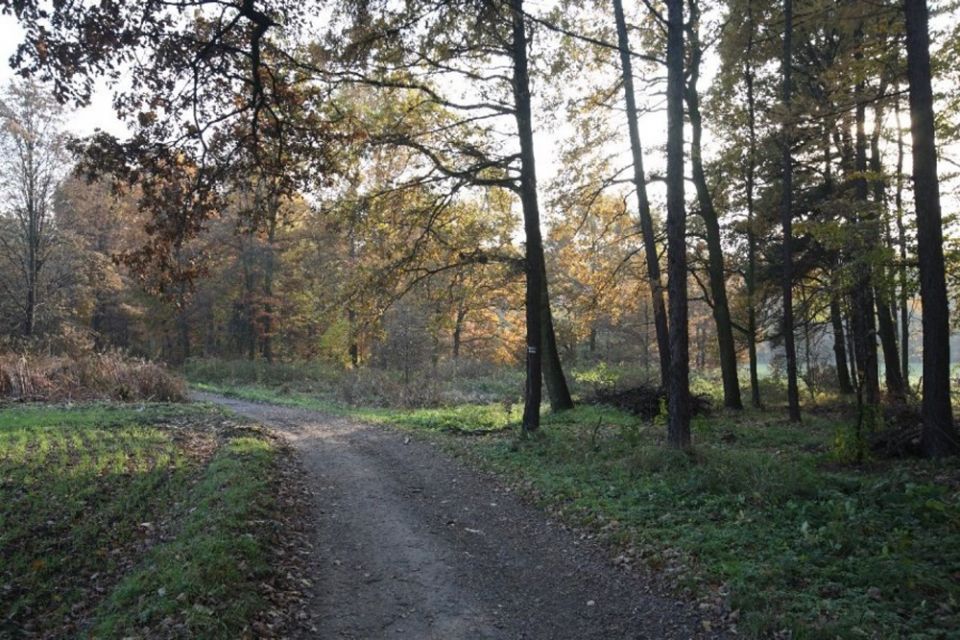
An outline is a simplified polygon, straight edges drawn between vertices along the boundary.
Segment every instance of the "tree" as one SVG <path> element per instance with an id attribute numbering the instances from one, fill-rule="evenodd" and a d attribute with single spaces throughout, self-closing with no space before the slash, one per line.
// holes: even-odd
<path id="1" fill-rule="evenodd" d="M 946 289 L 941 217 L 929 46 L 928 15 L 926 0 L 905 0 L 907 67 L 911 121 L 914 191 L 917 220 L 920 291 L 923 308 L 923 348 L 922 449 L 928 457 L 940 457 L 960 452 L 960 442 L 953 420 L 950 393 L 949 310 Z"/>
<path id="2" fill-rule="evenodd" d="M 40 85 L 27 81 L 16 81 L 7 88 L 0 104 L 2 131 L 0 139 L 3 167 L 0 189 L 2 215 L 8 219 L 8 232 L 0 233 L 0 243 L 11 273 L 17 274 L 17 280 L 7 285 L 7 295 L 19 299 L 20 331 L 24 337 L 32 337 L 37 330 L 38 313 L 45 301 L 46 270 L 57 241 L 53 215 L 53 200 L 56 188 L 66 172 L 66 137 L 62 128 L 62 112 L 60 106 Z"/>
<path id="3" fill-rule="evenodd" d="M 684 199 L 683 116 L 684 72 L 684 41 L 683 0 L 667 0 L 667 190 L 668 295 L 669 303 L 671 369 L 668 390 L 668 445 L 673 448 L 687 449 L 690 445 L 690 413 L 687 272 L 686 247 L 686 216 Z"/>
<path id="4" fill-rule="evenodd" d="M 689 0 L 690 16 L 687 26 L 690 60 L 688 72 L 689 79 L 685 88 L 685 96 L 692 132 L 690 152 L 693 181 L 696 189 L 700 215 L 705 225 L 708 256 L 708 279 L 712 299 L 710 303 L 715 321 L 724 394 L 724 406 L 734 409 L 743 409 L 737 371 L 737 360 L 731 316 L 726 291 L 726 274 L 718 215 L 707 179 L 702 156 L 702 136 L 703 124 L 700 106 L 700 98 L 697 86 L 704 49 L 700 39 L 700 8 L 697 0 Z"/>
<path id="5" fill-rule="evenodd" d="M 793 214 L 793 175 L 791 106 L 792 86 L 791 70 L 792 64 L 793 11 L 792 0 L 784 0 L 784 20 L 783 55 L 781 67 L 783 107 L 782 142 L 782 182 L 781 191 L 782 265 L 783 334 L 788 382 L 788 398 L 789 416 L 792 421 L 800 421 L 799 393 L 797 381 L 797 364 L 794 331 L 793 302 L 793 234 L 792 230 Z"/>
<path id="6" fill-rule="evenodd" d="M 661 384 L 664 388 L 668 388 L 670 367 L 669 334 L 660 271 L 659 255 L 656 246 L 652 217 L 647 189 L 643 163 L 643 150 L 639 131 L 630 46 L 622 0 L 613 0 L 621 67 L 633 169 L 633 179 L 637 200 L 640 225 L 643 236 L 645 258 L 657 338 Z"/>

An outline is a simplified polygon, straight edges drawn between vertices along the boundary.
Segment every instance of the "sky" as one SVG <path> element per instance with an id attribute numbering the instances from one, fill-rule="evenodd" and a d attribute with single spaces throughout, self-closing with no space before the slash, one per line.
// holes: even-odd
<path id="1" fill-rule="evenodd" d="M 111 96 L 105 84 L 101 82 L 97 87 L 90 105 L 80 109 L 71 109 L 67 111 L 66 124 L 70 132 L 78 136 L 89 135 L 99 128 L 119 136 L 124 135 L 128 131 L 116 117 L 111 104 Z M 15 75 L 8 63 L 10 57 L 15 51 L 23 36 L 23 32 L 14 17 L 7 15 L 0 15 L 0 84 L 6 85 Z"/>

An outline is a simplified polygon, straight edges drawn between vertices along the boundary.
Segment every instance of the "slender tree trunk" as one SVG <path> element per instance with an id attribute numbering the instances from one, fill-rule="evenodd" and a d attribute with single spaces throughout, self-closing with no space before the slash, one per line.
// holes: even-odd
<path id="1" fill-rule="evenodd" d="M 654 233 L 653 221 L 647 192 L 643 161 L 643 153 L 639 130 L 628 35 L 622 3 L 622 0 L 613 0 L 624 88 L 627 117 L 633 164 L 633 179 L 636 191 L 640 224 L 643 238 L 648 280 L 656 329 L 660 369 L 661 385 L 667 389 L 670 363 L 668 326 L 660 268 Z"/>
<path id="2" fill-rule="evenodd" d="M 39 252 L 40 236 L 40 215 L 37 209 L 36 199 L 33 195 L 34 188 L 33 183 L 34 174 L 32 153 L 27 158 L 27 164 L 31 166 L 26 172 L 29 178 L 26 188 L 28 192 L 26 208 L 27 222 L 26 238 L 27 250 L 27 276 L 23 325 L 22 330 L 23 336 L 28 338 L 34 335 L 36 326 L 36 313 L 38 301 L 40 266 Z"/>
<path id="3" fill-rule="evenodd" d="M 358 333 L 356 325 L 357 316 L 356 311 L 351 307 L 347 307 L 348 337 L 348 355 L 351 365 L 356 368 L 360 365 L 361 357 L 358 337 Z M 351 226 L 348 239 L 348 254 L 351 266 L 355 263 L 357 256 L 355 229 Z"/>
<path id="4" fill-rule="evenodd" d="M 686 88 L 685 95 L 692 132 L 690 157 L 700 214 L 705 226 L 708 254 L 708 276 L 711 295 L 713 299 L 712 310 L 715 323 L 724 393 L 724 406 L 733 409 L 743 409 L 737 369 L 737 358 L 726 288 L 726 278 L 720 229 L 718 217 L 709 188 L 702 159 L 702 117 L 697 86 L 702 50 L 699 40 L 699 6 L 696 0 L 689 0 L 690 16 L 687 29 L 690 53 L 689 83 Z"/>
<path id="5" fill-rule="evenodd" d="M 684 197 L 683 117 L 684 69 L 684 43 L 683 0 L 666 0 L 668 16 L 667 40 L 667 208 L 669 327 L 671 364 L 668 389 L 669 409 L 667 442 L 669 447 L 686 449 L 691 445 L 690 426 L 689 355 L 686 239 L 686 217 Z"/>
<path id="6" fill-rule="evenodd" d="M 759 384 L 757 353 L 757 327 L 755 303 L 756 295 L 756 264 L 757 242 L 754 226 L 755 210 L 754 197 L 757 143 L 756 128 L 756 110 L 754 90 L 755 79 L 752 59 L 754 27 L 753 4 L 748 2 L 748 41 L 746 54 L 745 81 L 747 97 L 748 127 L 748 143 L 745 187 L 746 191 L 747 223 L 747 263 L 746 278 L 747 300 L 747 337 L 752 405 L 756 408 L 762 407 Z"/>
<path id="7" fill-rule="evenodd" d="M 830 308 L 830 315 L 834 340 L 833 345 L 838 381 L 838 387 L 841 394 L 852 394 L 854 389 L 850 379 L 846 354 L 844 330 L 840 303 L 838 295 L 835 293 L 831 295 Z"/>
<path id="8" fill-rule="evenodd" d="M 907 275 L 907 250 L 906 229 L 903 216 L 903 176 L 904 152 L 903 129 L 900 117 L 900 108 L 899 91 L 894 103 L 897 133 L 897 160 L 895 201 L 899 256 L 898 276 L 899 294 L 898 299 L 901 342 L 901 368 L 906 386 L 910 385 L 910 372 L 909 349 L 910 340 L 909 313 L 909 295 Z"/>
<path id="9" fill-rule="evenodd" d="M 33 277 L 30 277 L 26 287 L 26 294 L 25 311 L 23 325 L 23 336 L 28 338 L 32 336 L 34 332 L 36 316 L 36 286 Z"/>
<path id="10" fill-rule="evenodd" d="M 907 68 L 912 125 L 914 190 L 917 215 L 918 247 L 921 298 L 923 307 L 923 387 L 922 410 L 923 419 L 922 446 L 927 457 L 939 457 L 957 453 L 960 445 L 953 420 L 950 393 L 949 313 L 942 242 L 942 230 L 929 49 L 928 14 L 926 0 L 905 0 L 907 52 Z"/>
<path id="11" fill-rule="evenodd" d="M 542 294 L 544 273 L 542 241 L 537 194 L 527 56 L 527 47 L 523 8 L 523 0 L 510 0 L 512 19 L 512 50 L 514 77 L 513 86 L 516 119 L 521 152 L 520 194 L 523 212 L 526 246 L 526 286 L 525 303 L 526 325 L 526 391 L 522 428 L 526 433 L 539 429 L 543 374 L 541 354 L 542 334 Z"/>
<path id="12" fill-rule="evenodd" d="M 885 381 L 887 393 L 893 400 L 902 401 L 906 398 L 906 391 L 900 365 L 900 355 L 897 345 L 896 326 L 890 301 L 887 271 L 882 265 L 874 273 L 873 281 L 878 325 L 878 332 L 883 353 L 885 369 Z M 881 223 L 888 229 L 885 213 L 886 203 L 886 182 L 881 175 L 883 169 L 879 145 L 884 114 L 882 102 L 874 102 L 874 125 L 870 143 L 871 152 L 870 167 L 873 181 L 873 198 L 876 210 L 876 224 L 873 228 L 873 246 L 880 246 L 879 227 Z"/>
<path id="13" fill-rule="evenodd" d="M 793 13 L 792 0 L 784 0 L 784 27 L 782 73 L 782 91 L 785 116 L 782 131 L 782 200 L 781 205 L 782 251 L 783 331 L 788 383 L 788 398 L 789 416 L 791 421 L 800 421 L 799 391 L 797 381 L 797 365 L 795 344 L 792 294 L 793 280 L 792 227 L 792 132 L 791 114 L 792 92 L 792 43 Z"/>

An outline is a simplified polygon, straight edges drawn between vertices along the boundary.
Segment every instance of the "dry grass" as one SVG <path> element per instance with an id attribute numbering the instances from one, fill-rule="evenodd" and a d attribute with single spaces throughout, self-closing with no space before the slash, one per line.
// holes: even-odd
<path id="1" fill-rule="evenodd" d="M 60 401 L 105 399 L 121 401 L 156 401 L 181 402 L 186 400 L 186 388 L 182 380 L 163 366 L 146 360 L 130 358 L 118 353 L 88 353 L 70 356 L 55 356 L 9 353 L 0 353 L 0 400 L 35 401 L 56 402 Z"/>

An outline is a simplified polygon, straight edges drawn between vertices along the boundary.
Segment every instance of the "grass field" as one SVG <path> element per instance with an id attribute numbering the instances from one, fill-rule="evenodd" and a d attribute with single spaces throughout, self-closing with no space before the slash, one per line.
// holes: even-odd
<path id="1" fill-rule="evenodd" d="M 34 405 L 0 408 L 0 597 L 0 638 L 36 637 L 145 638 L 183 637 L 236 638 L 243 636 L 265 604 L 256 585 L 268 577 L 270 531 L 261 524 L 277 506 L 270 485 L 278 449 L 262 432 L 230 423 L 210 408 L 169 405 L 126 406 L 99 404 L 68 408 Z"/>
<path id="2" fill-rule="evenodd" d="M 960 627 L 960 470 L 953 461 L 947 467 L 919 461 L 867 461 L 859 467 L 842 462 L 838 446 L 850 433 L 852 417 L 836 412 L 807 413 L 802 425 L 790 425 L 776 411 L 710 415 L 695 419 L 693 456 L 664 450 L 662 427 L 609 408 L 585 406 L 568 413 L 544 416 L 544 428 L 537 437 L 519 441 L 516 430 L 520 407 L 491 404 L 405 410 L 343 406 L 308 394 L 247 385 L 205 388 L 245 398 L 324 411 L 420 432 L 475 464 L 499 473 L 561 519 L 605 539 L 621 562 L 643 564 L 676 577 L 676 589 L 720 610 L 746 637 L 766 637 L 785 631 L 793 638 L 951 638 Z M 502 433 L 468 438 L 459 435 L 473 429 L 503 429 Z"/>

